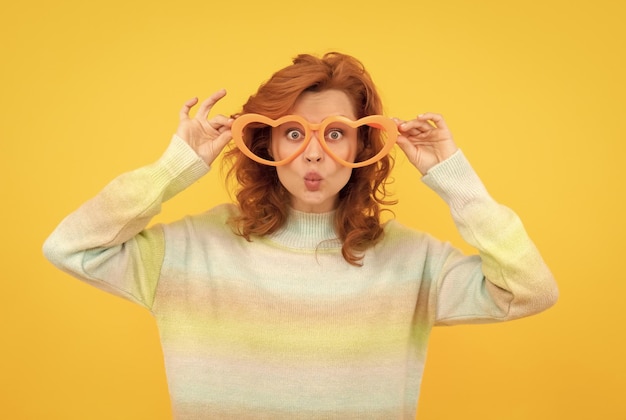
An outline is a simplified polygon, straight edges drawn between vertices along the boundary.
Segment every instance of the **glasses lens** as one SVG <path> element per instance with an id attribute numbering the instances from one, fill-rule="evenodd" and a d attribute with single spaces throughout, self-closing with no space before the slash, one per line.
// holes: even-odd
<path id="1" fill-rule="evenodd" d="M 253 154 L 259 158 L 271 161 L 275 160 L 271 157 L 270 146 L 272 131 L 272 127 L 266 124 L 259 122 L 252 122 L 247 124 L 246 124 L 242 132 L 242 140 L 246 148 Z"/>
<path id="2" fill-rule="evenodd" d="M 359 138 L 360 140 L 358 151 L 354 163 L 361 163 L 374 158 L 379 159 L 387 153 L 386 149 L 389 139 L 389 135 L 383 127 L 377 124 L 373 123 L 360 126 Z"/>
<path id="3" fill-rule="evenodd" d="M 272 149 L 276 155 L 277 160 L 287 159 L 300 152 L 304 145 L 306 137 L 306 129 L 299 121 L 288 121 L 279 125 L 271 130 L 271 141 Z"/>

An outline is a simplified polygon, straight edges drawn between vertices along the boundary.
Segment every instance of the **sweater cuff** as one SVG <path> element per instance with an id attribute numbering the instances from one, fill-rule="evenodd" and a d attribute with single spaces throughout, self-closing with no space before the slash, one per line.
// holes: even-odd
<path id="1" fill-rule="evenodd" d="M 196 153 L 186 142 L 176 135 L 174 135 L 167 149 L 157 162 L 157 166 L 161 167 L 163 170 L 158 172 L 168 186 L 165 194 L 164 201 L 170 198 L 174 195 L 188 187 L 209 172 L 210 168 Z"/>
<path id="2" fill-rule="evenodd" d="M 438 194 L 451 208 L 461 208 L 478 198 L 484 199 L 489 197 L 487 190 L 478 176 L 461 150 L 460 149 L 447 159 L 431 168 L 428 172 L 421 180 Z"/>

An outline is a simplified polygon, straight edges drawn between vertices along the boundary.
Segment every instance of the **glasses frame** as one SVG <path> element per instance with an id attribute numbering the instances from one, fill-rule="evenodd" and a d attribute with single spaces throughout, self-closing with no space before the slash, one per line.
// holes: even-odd
<path id="1" fill-rule="evenodd" d="M 326 118 L 320 123 L 315 124 L 298 115 L 288 115 L 277 119 L 273 119 L 260 114 L 249 113 L 238 116 L 232 124 L 231 133 L 236 145 L 242 153 L 256 162 L 270 166 L 282 166 L 291 162 L 304 152 L 311 140 L 313 131 L 324 133 L 326 128 L 331 124 L 338 122 L 345 124 L 353 128 L 357 128 L 365 125 L 385 131 L 388 137 L 384 147 L 374 156 L 362 162 L 349 162 L 336 155 L 327 144 L 323 135 L 317 137 L 323 150 L 334 160 L 346 167 L 354 168 L 363 167 L 376 162 L 389 153 L 396 142 L 399 135 L 396 124 L 391 118 L 380 115 L 366 116 L 355 121 L 343 116 L 331 116 Z M 288 122 L 297 122 L 305 129 L 305 137 L 298 149 L 290 156 L 278 161 L 271 161 L 257 156 L 248 148 L 243 139 L 244 130 L 250 123 L 262 123 L 274 128 Z"/>

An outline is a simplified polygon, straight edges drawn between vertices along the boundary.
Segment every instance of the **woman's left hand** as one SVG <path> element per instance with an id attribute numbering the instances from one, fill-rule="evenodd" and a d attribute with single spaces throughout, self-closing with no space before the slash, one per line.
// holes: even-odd
<path id="1" fill-rule="evenodd" d="M 425 176 L 429 169 L 446 159 L 456 152 L 458 148 L 454 142 L 451 134 L 442 116 L 434 113 L 426 113 L 420 115 L 414 119 L 407 121 L 395 119 L 398 126 L 399 135 L 397 141 L 398 146 L 402 149 L 412 164 Z"/>

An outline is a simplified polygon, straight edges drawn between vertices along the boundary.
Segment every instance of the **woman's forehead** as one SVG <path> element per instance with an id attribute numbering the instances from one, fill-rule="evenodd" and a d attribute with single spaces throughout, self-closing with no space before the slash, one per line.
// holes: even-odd
<path id="1" fill-rule="evenodd" d="M 340 115 L 352 119 L 356 119 L 356 115 L 353 104 L 349 96 L 343 91 L 331 89 L 318 92 L 307 91 L 302 93 L 292 108 L 291 113 L 296 115 L 300 115 L 312 123 L 318 123 L 327 117 Z"/>

